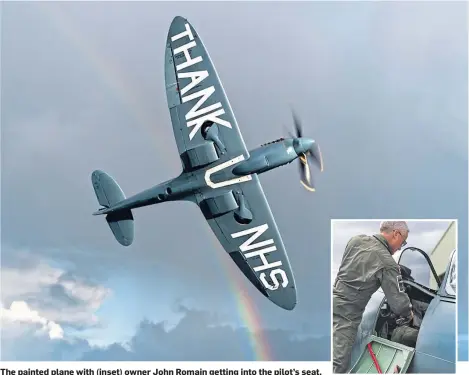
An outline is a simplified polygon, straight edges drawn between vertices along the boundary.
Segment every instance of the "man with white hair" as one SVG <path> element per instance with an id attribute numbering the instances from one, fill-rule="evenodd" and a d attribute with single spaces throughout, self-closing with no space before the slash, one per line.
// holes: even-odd
<path id="1" fill-rule="evenodd" d="M 401 276 L 399 267 L 392 255 L 406 245 L 409 231 L 406 221 L 383 221 L 380 226 L 380 233 L 372 236 L 358 235 L 351 238 L 347 244 L 333 288 L 333 373 L 345 373 L 350 370 L 352 349 L 360 322 L 365 308 L 372 295 L 381 287 L 392 311 L 398 316 L 404 317 L 410 321 L 414 318 L 411 303 L 401 283 Z"/>

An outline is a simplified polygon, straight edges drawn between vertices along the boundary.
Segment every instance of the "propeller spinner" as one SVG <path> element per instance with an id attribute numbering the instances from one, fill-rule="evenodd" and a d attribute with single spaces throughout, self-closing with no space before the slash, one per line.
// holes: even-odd
<path id="1" fill-rule="evenodd" d="M 312 178 L 310 164 L 316 164 L 322 173 L 323 170 L 323 164 L 321 152 L 318 144 L 313 139 L 303 138 L 303 132 L 300 120 L 296 115 L 294 111 L 292 111 L 296 135 L 299 141 L 298 148 L 300 176 L 300 181 L 303 187 L 309 191 L 315 191 L 314 183 Z"/>

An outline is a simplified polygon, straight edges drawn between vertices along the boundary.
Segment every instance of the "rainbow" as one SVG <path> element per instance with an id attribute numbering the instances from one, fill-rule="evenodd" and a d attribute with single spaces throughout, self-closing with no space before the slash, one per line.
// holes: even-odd
<path id="1" fill-rule="evenodd" d="M 51 22 L 60 33 L 64 37 L 81 53 L 84 59 L 96 72 L 97 77 L 106 85 L 127 110 L 134 119 L 136 125 L 145 127 L 146 132 L 151 135 L 156 143 L 159 150 L 164 149 L 168 145 L 164 140 L 173 135 L 171 128 L 165 128 L 158 134 L 154 133 L 155 125 L 154 120 L 148 112 L 142 107 L 143 100 L 139 100 L 139 90 L 132 83 L 121 69 L 111 59 L 106 57 L 96 46 L 92 44 L 92 40 L 85 37 L 83 32 L 74 24 L 73 19 L 61 10 L 62 4 L 58 3 L 39 2 L 34 3 L 39 9 Z M 165 162 L 171 163 L 171 167 L 178 168 L 180 167 L 179 161 L 174 158 L 165 158 Z"/>
<path id="2" fill-rule="evenodd" d="M 253 355 L 254 356 L 247 360 L 270 361 L 274 360 L 272 355 L 270 346 L 268 340 L 263 333 L 260 315 L 254 303 L 245 289 L 246 282 L 240 271 L 228 257 L 225 251 L 220 245 L 216 237 L 210 229 L 208 235 L 212 237 L 213 247 L 217 252 L 217 256 L 224 269 L 223 273 L 227 275 L 230 288 L 234 297 L 240 318 L 248 332 L 248 338 Z"/>
<path id="3" fill-rule="evenodd" d="M 60 9 L 63 4 L 39 3 L 34 3 L 63 36 L 69 40 L 82 54 L 87 63 L 95 70 L 97 75 L 108 87 L 134 118 L 137 125 L 146 127 L 147 132 L 153 136 L 159 150 L 166 150 L 167 146 L 165 139 L 174 136 L 169 127 L 159 130 L 159 137 L 154 131 L 154 121 L 141 105 L 142 101 L 138 100 L 138 90 L 113 61 L 109 59 L 93 44 L 91 39 L 85 38 L 82 32 L 68 15 Z M 209 234 L 214 242 L 214 248 L 227 276 L 229 286 L 232 291 L 240 318 L 247 330 L 249 342 L 253 357 L 249 360 L 268 361 L 273 359 L 268 341 L 262 333 L 260 316 L 255 305 L 245 289 L 246 283 L 237 267 L 231 261 L 221 247 L 213 233 L 208 229 Z M 179 161 L 175 158 L 165 158 L 165 162 L 172 163 L 175 169 L 180 167 Z"/>

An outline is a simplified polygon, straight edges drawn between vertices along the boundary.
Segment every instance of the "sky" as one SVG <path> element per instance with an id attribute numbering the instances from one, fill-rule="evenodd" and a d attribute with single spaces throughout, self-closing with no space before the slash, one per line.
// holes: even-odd
<path id="1" fill-rule="evenodd" d="M 120 360 L 330 360 L 330 288 L 320 286 L 331 279 L 330 219 L 387 217 L 459 219 L 459 276 L 467 275 L 467 36 L 466 3 L 312 2 L 291 3 L 247 2 L 137 2 L 10 2 L 2 4 L 1 187 L 1 248 L 2 360 Z M 135 210 L 135 241 L 129 249 L 119 246 L 103 218 L 90 215 L 99 207 L 91 184 L 91 171 L 101 168 L 115 178 L 128 196 L 180 174 L 180 167 L 164 90 L 164 51 L 169 24 L 176 15 L 188 18 L 203 40 L 217 70 L 248 148 L 279 138 L 292 126 L 291 105 L 302 119 L 305 135 L 315 139 L 322 149 L 325 170 L 315 175 L 316 193 L 310 193 L 300 186 L 297 166 L 289 164 L 259 177 L 286 246 L 298 289 L 298 304 L 294 311 L 284 311 L 270 302 L 246 281 L 218 243 L 195 204 L 175 202 Z M 461 333 L 467 333 L 467 283 L 460 283 L 459 311 Z"/>

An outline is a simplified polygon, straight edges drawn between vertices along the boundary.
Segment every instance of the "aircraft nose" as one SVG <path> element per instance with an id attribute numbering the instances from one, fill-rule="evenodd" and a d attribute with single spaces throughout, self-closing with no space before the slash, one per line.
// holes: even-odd
<path id="1" fill-rule="evenodd" d="M 296 141 L 298 141 L 296 145 L 295 150 L 298 155 L 301 154 L 305 153 L 312 148 L 313 144 L 314 144 L 314 140 L 307 138 L 301 138 Z"/>

